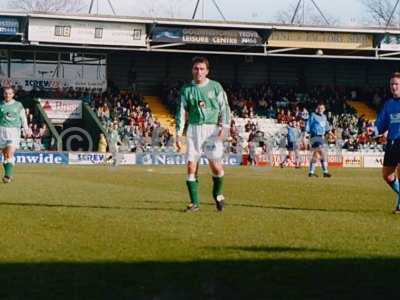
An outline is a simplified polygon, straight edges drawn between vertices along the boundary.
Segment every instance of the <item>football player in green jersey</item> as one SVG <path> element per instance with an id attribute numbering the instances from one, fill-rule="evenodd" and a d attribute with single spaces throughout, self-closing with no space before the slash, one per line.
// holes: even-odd
<path id="1" fill-rule="evenodd" d="M 20 143 L 21 127 L 23 128 L 23 133 L 25 137 L 31 137 L 31 131 L 28 125 L 23 105 L 14 99 L 15 93 L 13 88 L 5 86 L 3 95 L 4 99 L 0 103 L 0 149 L 2 150 L 3 158 L 3 165 L 5 173 L 3 179 L 3 183 L 10 183 L 12 180 L 14 161 L 14 154 Z"/>
<path id="2" fill-rule="evenodd" d="M 209 160 L 209 164 L 213 177 L 213 187 L 212 194 L 218 211 L 222 211 L 224 207 L 223 184 L 224 171 L 221 161 L 223 154 L 223 140 L 229 133 L 231 115 L 226 93 L 218 82 L 211 80 L 207 77 L 209 73 L 209 62 L 207 58 L 201 57 L 195 57 L 192 62 L 192 71 L 193 81 L 183 86 L 180 92 L 179 101 L 176 118 L 176 146 L 179 152 L 182 146 L 180 141 L 183 133 L 185 122 L 188 122 L 187 137 L 187 179 L 186 183 L 188 188 L 190 199 L 190 203 L 185 211 L 192 212 L 199 210 L 198 179 L 198 163 L 201 156 L 205 154 Z"/>

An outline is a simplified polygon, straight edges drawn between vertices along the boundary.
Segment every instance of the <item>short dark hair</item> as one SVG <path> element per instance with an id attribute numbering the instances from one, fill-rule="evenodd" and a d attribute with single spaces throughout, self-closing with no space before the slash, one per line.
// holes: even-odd
<path id="1" fill-rule="evenodd" d="M 204 63 L 206 66 L 208 70 L 210 67 L 209 60 L 205 57 L 201 56 L 197 56 L 192 59 L 192 66 L 194 66 L 196 64 L 200 63 Z"/>
<path id="2" fill-rule="evenodd" d="M 6 86 L 4 87 L 3 88 L 3 92 L 7 90 L 12 90 L 15 95 L 15 91 L 14 87 L 10 86 Z"/>
<path id="3" fill-rule="evenodd" d="M 390 80 L 394 78 L 396 78 L 400 79 L 400 72 L 395 72 L 391 74 L 390 79 Z"/>

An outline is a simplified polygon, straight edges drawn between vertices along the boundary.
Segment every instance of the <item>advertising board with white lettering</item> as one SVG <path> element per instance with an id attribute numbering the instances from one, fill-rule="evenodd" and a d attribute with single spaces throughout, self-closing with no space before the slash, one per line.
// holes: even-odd
<path id="1" fill-rule="evenodd" d="M 186 155 L 179 153 L 166 153 L 160 154 L 148 153 L 146 154 L 137 154 L 136 159 L 136 163 L 140 165 L 186 165 Z M 242 155 L 228 155 L 221 160 L 224 165 L 237 166 L 241 165 L 242 161 Z M 209 160 L 205 157 L 201 157 L 200 162 L 201 165 L 207 165 Z"/>
<path id="2" fill-rule="evenodd" d="M 11 86 L 17 86 L 21 88 L 26 91 L 30 91 L 34 89 L 45 90 L 53 89 L 72 88 L 85 88 L 101 90 L 105 90 L 107 86 L 106 80 L 79 80 L 57 79 L 51 79 L 29 78 L 10 78 L 6 77 L 4 78 L 0 78 L 0 87 Z"/>
<path id="3" fill-rule="evenodd" d="M 110 164 L 114 161 L 111 153 L 86 152 L 69 152 L 69 165 L 96 165 L 110 163 Z M 136 165 L 136 153 L 117 153 L 116 158 L 118 162 L 118 165 Z"/>
<path id="4" fill-rule="evenodd" d="M 64 152 L 44 152 L 22 151 L 17 151 L 15 154 L 14 160 L 16 164 L 55 164 L 59 165 L 62 164 L 68 164 L 68 153 Z M 0 164 L 4 159 L 2 155 L 0 155 Z"/>
<path id="5" fill-rule="evenodd" d="M 246 30 L 231 30 L 209 29 L 189 28 L 167 27 L 158 26 L 153 29 L 152 36 L 152 40 L 156 42 L 181 42 L 191 44 L 204 44 L 227 45 L 261 45 L 263 42 L 261 36 L 256 31 Z"/>
<path id="6" fill-rule="evenodd" d="M 73 100 L 51 99 L 38 99 L 43 109 L 46 113 L 49 119 L 67 120 L 68 119 L 82 119 L 82 100 Z"/>
<path id="7" fill-rule="evenodd" d="M 369 153 L 363 155 L 363 160 L 364 164 L 363 164 L 365 168 L 381 168 L 383 165 L 384 153 L 373 153 L 369 154 Z"/>

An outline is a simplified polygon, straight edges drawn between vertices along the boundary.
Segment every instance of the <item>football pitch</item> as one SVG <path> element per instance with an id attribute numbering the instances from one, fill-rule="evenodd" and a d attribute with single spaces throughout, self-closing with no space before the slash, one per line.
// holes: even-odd
<path id="1" fill-rule="evenodd" d="M 333 178 L 308 178 L 306 170 L 259 168 L 226 168 L 225 184 L 226 207 L 224 213 L 217 213 L 211 198 L 211 178 L 207 169 L 203 166 L 200 176 L 201 210 L 195 213 L 182 213 L 187 201 L 185 181 L 185 167 L 163 167 L 143 166 L 125 167 L 18 166 L 15 171 L 15 182 L 0 186 L 0 299 L 244 299 L 381 299 L 396 295 L 400 277 L 400 216 L 391 214 L 395 201 L 394 193 L 382 182 L 379 169 L 332 169 Z"/>

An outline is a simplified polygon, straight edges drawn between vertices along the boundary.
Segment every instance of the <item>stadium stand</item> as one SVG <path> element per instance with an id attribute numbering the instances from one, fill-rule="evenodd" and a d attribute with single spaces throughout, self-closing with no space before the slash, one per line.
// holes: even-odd
<path id="1" fill-rule="evenodd" d="M 377 89 L 372 92 L 365 92 L 361 89 L 338 87 L 334 88 L 327 86 L 315 86 L 305 90 L 290 86 L 283 86 L 263 84 L 250 88 L 243 88 L 238 85 L 225 87 L 234 117 L 231 130 L 231 150 L 235 153 L 234 146 L 243 145 L 256 141 L 259 147 L 266 143 L 275 148 L 284 147 L 288 123 L 294 120 L 299 121 L 304 136 L 304 128 L 309 115 L 319 101 L 325 102 L 327 109 L 327 115 L 332 127 L 328 140 L 330 147 L 340 147 L 351 151 L 375 149 L 381 150 L 384 140 L 375 141 L 372 137 L 372 128 L 376 113 L 370 106 L 374 101 L 368 98 L 365 102 L 356 101 L 350 102 L 363 104 L 355 107 L 361 111 L 357 111 L 347 100 L 361 95 L 377 99 L 383 99 L 382 89 Z M 176 107 L 176 100 L 181 82 L 169 88 L 164 87 L 163 94 L 163 102 L 170 109 L 171 113 L 175 113 Z M 302 150 L 308 149 L 308 142 L 302 138 Z M 376 107 L 381 105 L 380 101 L 375 101 Z"/>
<path id="2" fill-rule="evenodd" d="M 376 114 L 371 107 L 375 102 L 375 107 L 379 107 L 382 103 L 373 99 L 383 99 L 384 95 L 379 89 L 367 93 L 357 89 L 335 88 L 324 86 L 314 86 L 306 90 L 288 86 L 263 84 L 250 88 L 244 88 L 239 85 L 225 86 L 232 111 L 233 117 L 229 147 L 230 151 L 236 153 L 247 147 L 249 142 L 255 142 L 261 148 L 265 143 L 274 148 L 284 147 L 288 121 L 298 120 L 303 131 L 310 112 L 320 100 L 326 103 L 328 118 L 333 127 L 328 139 L 331 147 L 339 147 L 352 151 L 374 149 L 381 149 L 384 140 L 376 141 L 371 137 L 373 123 L 372 119 Z M 182 82 L 178 82 L 173 87 L 163 86 L 161 98 L 154 96 L 144 96 L 137 91 L 133 92 L 121 91 L 116 85 L 111 85 L 105 93 L 95 89 L 60 89 L 49 91 L 33 91 L 28 95 L 22 91 L 18 91 L 18 97 L 46 97 L 68 99 L 80 99 L 92 107 L 105 129 L 109 133 L 113 124 L 118 123 L 118 131 L 122 144 L 120 150 L 125 151 L 142 152 L 150 149 L 162 151 L 174 151 L 174 120 L 173 116 L 176 110 L 179 88 Z M 34 135 L 31 139 L 22 139 L 21 148 L 28 150 L 50 149 L 51 140 L 46 125 L 39 119 L 35 117 L 34 108 L 29 108 L 25 111 Z M 346 101 L 346 99 L 353 99 L 357 93 L 366 97 L 373 97 L 363 102 L 357 101 Z M 302 144 L 302 149 L 307 149 L 308 145 L 305 139 Z"/>

